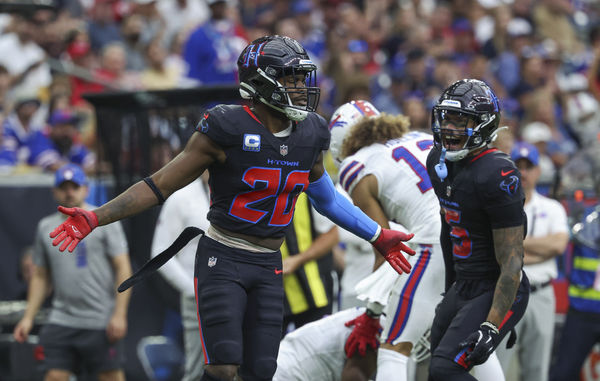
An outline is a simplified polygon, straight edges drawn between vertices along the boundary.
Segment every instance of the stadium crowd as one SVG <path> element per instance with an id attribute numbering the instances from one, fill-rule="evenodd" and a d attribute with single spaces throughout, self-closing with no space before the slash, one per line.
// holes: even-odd
<path id="1" fill-rule="evenodd" d="M 127 91 L 164 90 L 216 85 L 237 85 L 237 58 L 247 43 L 261 36 L 276 34 L 288 36 L 300 41 L 318 68 L 317 84 L 322 92 L 317 112 L 328 120 L 339 106 L 356 99 L 368 100 L 381 112 L 406 115 L 410 121 L 410 129 L 431 133 L 431 111 L 445 87 L 462 78 L 478 78 L 493 88 L 500 101 L 502 128 L 494 145 L 507 154 L 524 143 L 537 153 L 512 156 L 540 168 L 535 188 L 539 194 L 560 201 L 568 216 L 563 229 L 580 228 L 570 232 L 569 246 L 552 259 L 558 266 L 557 279 L 552 280 L 556 290 L 568 290 L 572 308 L 567 313 L 590 323 L 589 330 L 597 333 L 598 327 L 586 319 L 600 318 L 600 267 L 598 237 L 594 248 L 584 236 L 582 221 L 597 206 L 600 189 L 600 3 L 593 0 L 133 0 L 56 0 L 53 10 L 30 7 L 23 11 L 0 14 L 0 177 L 16 177 L 24 173 L 52 173 L 69 163 L 81 166 L 87 175 L 111 174 L 111 165 L 101 159 L 94 108 L 82 94 Z M 333 250 L 334 263 L 344 285 L 344 249 L 357 244 L 340 232 L 340 244 Z M 353 298 L 352 291 L 342 288 L 342 299 Z M 361 303 L 335 304 L 333 311 Z M 577 337 L 575 325 L 571 322 L 569 336 Z M 335 179 L 336 166 L 330 165 L 327 169 Z M 540 371 L 548 377 L 552 363 Z M 568 311 L 563 304 L 562 321 Z"/>

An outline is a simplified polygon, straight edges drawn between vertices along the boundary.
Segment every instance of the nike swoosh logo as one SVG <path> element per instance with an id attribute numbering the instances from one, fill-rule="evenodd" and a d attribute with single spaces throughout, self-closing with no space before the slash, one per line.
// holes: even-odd
<path id="1" fill-rule="evenodd" d="M 204 119 L 207 119 L 209 117 L 209 113 L 204 113 L 203 115 Z"/>
<path id="2" fill-rule="evenodd" d="M 504 176 L 505 176 L 513 172 L 514 172 L 514 170 L 510 170 L 506 172 L 503 171 L 505 170 L 501 170 L 501 175 Z"/>
<path id="3" fill-rule="evenodd" d="M 277 274 L 277 275 L 282 273 L 284 271 L 282 270 L 275 269 L 274 272 L 275 270 L 275 274 Z"/>

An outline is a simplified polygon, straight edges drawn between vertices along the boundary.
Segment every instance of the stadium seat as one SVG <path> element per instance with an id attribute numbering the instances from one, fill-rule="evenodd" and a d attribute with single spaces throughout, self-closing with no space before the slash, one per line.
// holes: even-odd
<path id="1" fill-rule="evenodd" d="M 168 381 L 181 380 L 183 372 L 184 360 L 184 356 L 182 350 L 169 338 L 165 336 L 146 336 L 139 340 L 137 347 L 137 353 L 140 361 L 149 380 L 156 381 Z"/>

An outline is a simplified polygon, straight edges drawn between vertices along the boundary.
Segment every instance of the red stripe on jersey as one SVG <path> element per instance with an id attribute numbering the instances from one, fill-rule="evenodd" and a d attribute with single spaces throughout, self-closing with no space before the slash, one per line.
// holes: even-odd
<path id="1" fill-rule="evenodd" d="M 471 163 L 488 154 L 499 150 L 495 148 L 491 148 L 482 152 L 476 156 L 470 161 Z"/>

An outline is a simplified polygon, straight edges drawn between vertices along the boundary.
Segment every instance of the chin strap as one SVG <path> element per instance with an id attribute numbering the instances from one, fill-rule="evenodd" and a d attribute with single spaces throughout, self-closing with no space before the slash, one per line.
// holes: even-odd
<path id="1" fill-rule="evenodd" d="M 443 146 L 442 148 L 439 163 L 434 166 L 436 173 L 442 182 L 446 178 L 448 174 L 446 163 L 445 165 L 446 150 Z"/>

